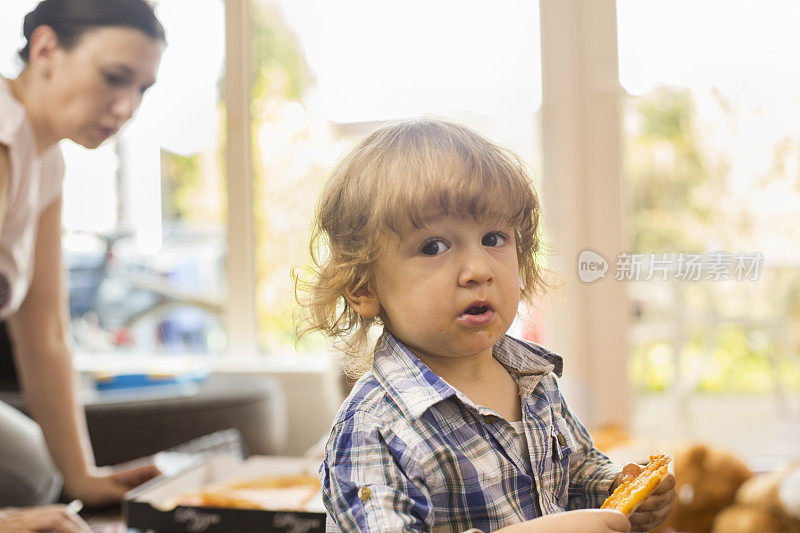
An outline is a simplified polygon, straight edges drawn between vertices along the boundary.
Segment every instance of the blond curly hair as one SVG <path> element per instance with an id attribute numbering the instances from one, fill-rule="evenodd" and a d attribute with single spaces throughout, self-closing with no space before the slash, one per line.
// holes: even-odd
<path id="1" fill-rule="evenodd" d="M 405 228 L 420 227 L 433 218 L 444 215 L 506 221 L 515 228 L 522 299 L 530 302 L 533 296 L 545 291 L 539 233 L 540 204 L 528 173 L 519 157 L 464 126 L 440 120 L 417 119 L 390 124 L 372 133 L 346 154 L 332 172 L 322 191 L 313 222 L 310 248 L 312 264 L 304 270 L 295 269 L 293 274 L 299 307 L 296 319 L 298 337 L 308 332 L 319 331 L 341 342 L 340 347 L 345 353 L 343 368 L 350 377 L 357 377 L 372 365 L 367 335 L 371 327 L 380 323 L 380 317 L 366 318 L 355 312 L 346 302 L 343 293 L 369 284 L 387 232 L 402 234 Z"/>

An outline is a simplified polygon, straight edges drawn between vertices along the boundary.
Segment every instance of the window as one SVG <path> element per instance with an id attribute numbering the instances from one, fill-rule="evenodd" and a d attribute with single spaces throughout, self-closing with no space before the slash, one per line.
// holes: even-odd
<path id="1" fill-rule="evenodd" d="M 625 171 L 629 191 L 633 252 L 643 262 L 642 274 L 627 285 L 637 313 L 631 331 L 630 381 L 638 393 L 634 424 L 652 437 L 723 438 L 746 453 L 780 453 L 788 435 L 778 427 L 799 427 L 788 421 L 787 394 L 800 391 L 800 338 L 796 327 L 800 318 L 800 256 L 796 244 L 800 235 L 800 121 L 800 77 L 794 67 L 800 59 L 800 43 L 790 22 L 800 14 L 795 2 L 759 3 L 757 18 L 748 4 L 727 3 L 722 17 L 717 6 L 706 3 L 619 0 L 618 5 L 620 81 L 624 90 L 624 139 Z M 731 417 L 751 419 L 758 427 L 738 428 Z M 737 411 L 730 410 L 730 398 L 748 395 Z"/>
<path id="2" fill-rule="evenodd" d="M 347 148 L 385 121 L 430 115 L 468 123 L 522 154 L 532 168 L 533 176 L 541 176 L 539 117 L 541 94 L 538 13 L 536 2 L 496 2 L 489 10 L 485 4 L 451 1 L 392 4 L 363 1 L 285 1 L 279 3 L 257 0 L 251 2 L 254 69 L 252 96 L 254 161 L 258 343 L 264 352 L 295 350 L 295 338 L 292 317 L 295 303 L 289 270 L 306 262 L 309 224 L 319 191 L 330 169 Z M 300 351 L 318 351 L 327 344 L 319 338 L 308 337 L 299 346 Z"/>
<path id="3" fill-rule="evenodd" d="M 759 3 L 757 18 L 750 3 L 728 2 L 724 6 L 678 0 L 619 0 L 615 3 L 568 0 L 469 2 L 450 0 L 389 4 L 358 0 L 159 0 L 156 5 L 169 39 L 158 82 L 121 138 L 90 154 L 65 142 L 69 171 L 65 188 L 65 245 L 71 270 L 73 326 L 80 350 L 120 353 L 294 353 L 292 267 L 305 263 L 308 225 L 319 189 L 333 163 L 357 140 L 384 121 L 428 114 L 464 122 L 519 152 L 532 168 L 543 200 L 555 265 L 567 286 L 546 312 L 553 317 L 547 344 L 570 359 L 566 380 L 581 388 L 568 397 L 590 426 L 626 420 L 624 306 L 633 303 L 628 372 L 635 395 L 634 432 L 651 438 L 706 437 L 737 445 L 748 454 L 776 452 L 800 425 L 783 400 L 800 389 L 800 259 L 796 244 L 800 239 L 800 81 L 797 74 L 800 52 L 793 26 L 800 8 L 789 0 Z M 22 16 L 36 4 L 35 0 L 0 3 L 0 73 L 13 77 Z M 620 260 L 638 261 L 638 275 L 583 285 L 573 271 L 580 252 L 596 244 L 611 262 L 607 278 L 620 274 Z M 630 247 L 618 250 L 622 229 L 619 175 L 616 121 L 620 119 Z M 728 423 L 729 402 L 758 413 L 748 418 L 757 428 Z M 316 353 L 326 346 L 320 338 L 308 337 L 296 349 Z M 678 279 L 691 261 L 699 261 L 701 280 Z M 247 118 L 243 126 L 224 117 Z"/>
<path id="4" fill-rule="evenodd" d="M 126 353 L 284 353 L 324 351 L 327 342 L 311 335 L 297 346 L 292 318 L 295 304 L 289 269 L 306 262 L 309 224 L 318 192 L 331 167 L 349 146 L 385 121 L 427 115 L 465 122 L 521 154 L 537 179 L 541 177 L 540 121 L 541 93 L 538 8 L 537 3 L 505 1 L 494 4 L 416 1 L 399 7 L 365 1 L 290 1 L 158 0 L 155 6 L 169 39 L 156 83 L 121 136 L 92 152 L 65 141 L 68 173 L 65 184 L 65 252 L 70 271 L 72 327 L 79 352 Z M 250 113 L 249 148 L 241 136 L 233 141 L 224 117 L 235 107 L 234 113 Z M 18 35 L 22 17 L 37 3 L 33 0 L 2 8 L 9 34 Z M 232 171 L 231 161 L 252 154 L 252 170 Z M 237 83 L 251 79 L 249 106 Z M 250 215 L 241 217 L 241 199 L 253 205 Z M 3 45 L 4 55 L 11 56 L 18 43 Z M 248 314 L 253 315 L 254 334 L 250 336 Z M 243 64 L 252 68 L 243 74 L 234 71 Z"/>
<path id="5" fill-rule="evenodd" d="M 169 44 L 161 62 L 158 83 L 146 95 L 136 115 L 116 138 L 91 152 L 69 141 L 61 142 L 66 164 L 63 216 L 65 263 L 69 271 L 71 325 L 77 348 L 80 352 L 147 353 L 223 353 L 227 343 L 222 319 L 225 304 L 226 214 L 222 112 L 224 108 L 219 90 L 224 56 L 224 5 L 222 0 L 163 0 L 157 4 L 157 13 L 165 28 Z M 37 4 L 30 0 L 2 6 L 3 35 L 15 36 L 3 44 L 3 75 L 15 76 L 21 65 L 12 56 L 21 44 L 21 18 Z"/>

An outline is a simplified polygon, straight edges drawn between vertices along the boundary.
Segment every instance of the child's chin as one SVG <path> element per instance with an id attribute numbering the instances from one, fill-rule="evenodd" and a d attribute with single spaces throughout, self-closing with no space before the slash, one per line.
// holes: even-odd
<path id="1" fill-rule="evenodd" d="M 480 331 L 472 334 L 470 337 L 464 344 L 465 351 L 472 353 L 477 353 L 493 347 L 500 338 L 494 332 Z"/>

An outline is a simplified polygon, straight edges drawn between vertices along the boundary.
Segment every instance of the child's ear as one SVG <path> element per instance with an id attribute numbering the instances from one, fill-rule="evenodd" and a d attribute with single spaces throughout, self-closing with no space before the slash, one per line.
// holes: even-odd
<path id="1" fill-rule="evenodd" d="M 344 291 L 344 296 L 348 304 L 356 313 L 365 318 L 374 318 L 380 313 L 380 304 L 376 293 L 367 285 L 363 285 L 357 288 L 350 287 Z"/>

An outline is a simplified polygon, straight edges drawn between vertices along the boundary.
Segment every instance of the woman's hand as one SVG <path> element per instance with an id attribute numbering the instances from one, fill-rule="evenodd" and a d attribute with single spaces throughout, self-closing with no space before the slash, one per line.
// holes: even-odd
<path id="1" fill-rule="evenodd" d="M 549 515 L 538 518 L 501 529 L 496 533 L 627 533 L 631 531 L 631 525 L 626 517 L 621 512 L 605 509 L 592 509 L 571 511 Z"/>
<path id="2" fill-rule="evenodd" d="M 0 532 L 26 533 L 39 532 L 76 533 L 91 533 L 89 526 L 76 514 L 68 510 L 66 505 L 51 505 L 42 507 L 26 508 L 8 508 L 0 509 Z"/>
<path id="3" fill-rule="evenodd" d="M 65 480 L 65 491 L 71 496 L 79 499 L 89 506 L 100 506 L 120 502 L 127 491 L 147 481 L 160 474 L 159 470 L 153 464 L 118 471 L 108 474 L 89 475 Z"/>
<path id="4" fill-rule="evenodd" d="M 633 531 L 650 531 L 663 523 L 674 508 L 676 496 L 676 483 L 674 474 L 669 473 L 652 492 L 636 509 L 630 517 L 631 526 Z M 635 478 L 644 468 L 636 463 L 629 463 L 623 469 L 610 488 L 609 493 L 613 492 L 621 483 Z"/>

